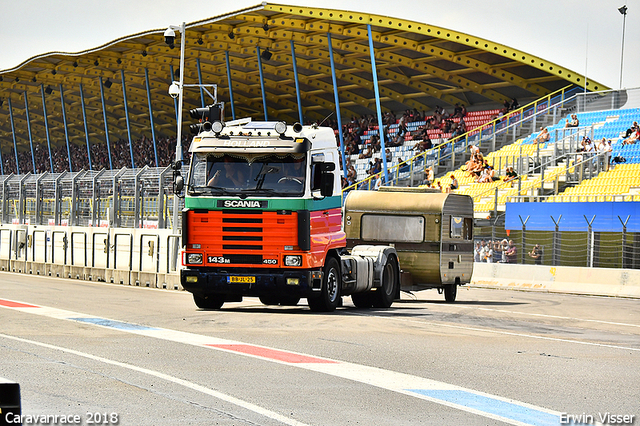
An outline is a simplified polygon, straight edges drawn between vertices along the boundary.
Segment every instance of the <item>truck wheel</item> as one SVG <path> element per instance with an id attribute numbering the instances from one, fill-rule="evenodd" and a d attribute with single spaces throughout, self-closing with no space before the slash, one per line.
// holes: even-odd
<path id="1" fill-rule="evenodd" d="M 389 308 L 395 298 L 398 284 L 397 263 L 396 259 L 392 256 L 387 258 L 382 275 L 382 281 L 381 286 L 371 293 L 373 306 L 377 308 Z"/>
<path id="2" fill-rule="evenodd" d="M 351 297 L 352 301 L 357 308 L 363 309 L 367 309 L 373 307 L 372 294 L 369 292 L 364 293 L 352 294 Z"/>
<path id="3" fill-rule="evenodd" d="M 295 306 L 299 303 L 300 297 L 294 296 L 290 296 L 286 295 L 288 296 L 281 296 L 279 302 L 280 306 Z"/>
<path id="4" fill-rule="evenodd" d="M 279 305 L 279 299 L 277 296 L 273 295 L 261 295 L 260 294 L 259 299 L 264 305 Z"/>
<path id="5" fill-rule="evenodd" d="M 445 301 L 449 303 L 451 303 L 455 302 L 456 297 L 457 293 L 457 286 L 456 284 L 452 284 L 450 285 L 446 285 L 444 288 Z"/>
<path id="6" fill-rule="evenodd" d="M 311 310 L 317 312 L 330 312 L 335 310 L 340 301 L 340 290 L 341 282 L 339 265 L 336 259 L 332 257 L 328 257 L 325 265 L 322 286 L 319 296 L 308 298 L 308 303 Z"/>
<path id="7" fill-rule="evenodd" d="M 202 309 L 220 309 L 224 303 L 226 297 L 222 294 L 213 293 L 207 295 L 201 296 L 193 294 L 194 301 L 197 306 Z"/>

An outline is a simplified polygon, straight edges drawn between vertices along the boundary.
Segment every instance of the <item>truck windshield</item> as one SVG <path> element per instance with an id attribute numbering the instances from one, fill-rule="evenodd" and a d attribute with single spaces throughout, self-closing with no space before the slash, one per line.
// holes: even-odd
<path id="1" fill-rule="evenodd" d="M 242 195 L 301 196 L 304 192 L 307 175 L 306 158 L 305 154 L 236 154 L 198 153 L 193 156 L 188 190 L 191 195 L 209 194 Z"/>

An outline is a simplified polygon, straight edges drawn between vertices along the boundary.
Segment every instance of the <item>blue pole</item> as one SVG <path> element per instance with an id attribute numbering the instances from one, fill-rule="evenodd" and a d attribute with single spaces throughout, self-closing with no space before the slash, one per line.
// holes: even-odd
<path id="1" fill-rule="evenodd" d="M 99 78 L 99 83 L 101 96 L 101 100 L 103 112 L 103 117 L 105 129 L 105 137 L 108 153 L 109 163 L 109 167 L 111 171 L 113 169 L 110 145 L 109 133 L 108 129 L 107 118 L 106 108 L 104 94 L 104 90 L 103 83 L 101 75 Z"/>
<path id="2" fill-rule="evenodd" d="M 17 147 L 15 130 L 14 121 L 12 110 L 12 107 L 11 98 L 8 98 L 8 104 L 10 116 L 10 118 L 12 133 L 14 148 L 15 157 L 16 165 L 16 174 L 20 175 L 20 171 L 18 161 Z"/>
<path id="3" fill-rule="evenodd" d="M 48 116 L 46 107 L 44 87 L 42 84 L 40 85 L 42 98 L 43 108 L 43 112 L 45 127 L 49 156 L 51 173 L 54 173 L 51 151 L 50 137 L 48 123 Z"/>
<path id="4" fill-rule="evenodd" d="M 62 84 L 60 84 L 59 87 L 60 90 L 61 106 L 63 120 L 65 136 L 68 156 L 69 168 L 69 172 L 72 172 L 72 164 L 70 150 L 70 146 L 68 130 L 66 117 L 64 97 Z M 51 159 L 51 154 L 50 157 Z"/>
<path id="5" fill-rule="evenodd" d="M 202 77 L 200 60 L 198 57 L 196 60 L 198 78 L 198 82 L 200 85 L 204 84 L 202 82 Z M 200 86 L 201 106 L 203 109 L 205 106 L 205 100 L 204 91 L 202 87 L 202 86 Z"/>
<path id="6" fill-rule="evenodd" d="M 83 93 L 82 82 L 79 85 L 80 90 L 81 102 L 81 106 L 83 115 L 85 134 L 86 143 L 88 156 L 89 170 L 92 170 L 91 154 L 90 149 L 89 137 L 88 124 L 84 99 Z"/>
<path id="7" fill-rule="evenodd" d="M 295 52 L 294 41 L 292 40 L 290 41 L 292 60 L 294 75 L 294 79 L 295 83 L 297 100 L 299 116 L 299 123 L 304 124 L 303 118 L 302 107 L 300 92 L 298 74 L 297 69 L 297 65 Z"/>
<path id="8" fill-rule="evenodd" d="M 148 70 L 149 69 L 145 68 L 145 75 L 146 85 L 148 100 L 149 111 L 151 131 L 152 135 L 154 152 L 155 160 L 155 165 L 157 168 L 159 164 L 158 162 L 158 158 L 156 140 L 152 108 L 151 99 L 150 85 L 149 80 Z"/>
<path id="9" fill-rule="evenodd" d="M 373 83 L 376 102 L 376 106 L 379 128 L 379 135 L 381 143 L 381 156 L 383 160 L 383 165 L 385 180 L 385 182 L 389 182 L 387 162 L 385 151 L 385 143 L 382 117 L 380 100 L 378 84 L 376 64 L 375 59 L 373 42 L 371 29 L 371 25 L 367 24 L 369 45 L 373 79 Z"/>
<path id="10" fill-rule="evenodd" d="M 262 94 L 263 105 L 265 121 L 268 121 L 267 107 L 265 91 L 263 73 L 262 67 L 260 47 L 256 45 L 256 49 L 258 62 L 260 81 Z"/>
<path id="11" fill-rule="evenodd" d="M 33 172 L 35 175 L 36 173 L 36 169 L 34 153 L 33 148 L 33 143 L 32 132 L 30 122 L 29 108 L 28 105 L 27 93 L 25 90 L 24 94 L 25 108 L 27 124 L 29 140 L 32 160 Z"/>
<path id="12" fill-rule="evenodd" d="M 128 105 L 126 93 L 126 88 L 124 72 L 125 71 L 121 70 L 121 76 L 123 92 L 124 105 L 124 109 L 127 126 L 127 131 L 128 135 L 130 152 L 132 168 L 135 168 L 132 146 L 131 130 L 128 112 Z"/>
<path id="13" fill-rule="evenodd" d="M 345 155 L 343 135 L 342 130 L 341 115 L 339 101 L 338 88 L 336 75 L 335 70 L 334 57 L 332 47 L 331 33 L 327 33 L 328 40 L 328 44 L 330 56 L 330 60 L 332 75 L 332 79 L 334 91 L 334 95 L 336 110 L 338 125 L 338 132 L 340 145 L 340 149 L 342 162 L 343 175 L 346 179 L 347 175 L 346 159 Z"/>
<path id="14" fill-rule="evenodd" d="M 229 56 L 229 52 L 225 50 L 226 67 L 228 83 L 230 100 L 232 115 L 232 119 L 234 120 L 236 119 L 234 103 L 232 84 L 230 67 Z"/>

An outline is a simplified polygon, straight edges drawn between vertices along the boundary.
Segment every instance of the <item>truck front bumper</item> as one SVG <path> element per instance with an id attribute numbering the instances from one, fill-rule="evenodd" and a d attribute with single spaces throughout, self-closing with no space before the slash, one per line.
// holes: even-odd
<path id="1" fill-rule="evenodd" d="M 184 289 L 192 293 L 202 296 L 215 293 L 232 295 L 253 296 L 258 296 L 270 294 L 283 294 L 302 297 L 308 297 L 319 292 L 322 284 L 322 272 L 318 270 L 308 270 L 290 269 L 273 271 L 263 269 L 257 270 L 237 269 L 213 270 L 209 268 L 191 268 L 181 270 L 181 283 Z"/>

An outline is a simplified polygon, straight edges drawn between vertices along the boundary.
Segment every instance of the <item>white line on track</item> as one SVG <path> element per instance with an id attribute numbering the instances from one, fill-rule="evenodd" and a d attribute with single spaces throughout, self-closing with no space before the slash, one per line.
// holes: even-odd
<path id="1" fill-rule="evenodd" d="M 287 425 L 296 426 L 310 426 L 306 424 L 279 414 L 256 405 L 188 381 L 156 371 L 117 361 L 75 350 L 35 341 L 4 334 L 0 334 L 1 338 L 17 341 L 67 353 L 99 362 L 116 366 L 159 378 L 185 387 L 246 409 L 258 414 L 275 420 Z"/>
<path id="2" fill-rule="evenodd" d="M 0 306 L 14 310 L 47 317 L 78 322 L 148 337 L 213 349 L 286 365 L 354 381 L 417 398 L 514 425 L 556 426 L 560 418 L 560 412 L 518 401 L 430 379 L 378 368 L 308 355 L 261 346 L 174 330 L 134 324 L 43 306 L 26 304 L 22 302 L 0 299 Z M 146 371 L 159 377 L 164 376 L 160 373 L 67 349 L 54 347 L 66 351 L 139 371 Z M 167 375 L 168 380 L 190 387 L 195 386 L 202 392 L 218 395 L 224 400 L 232 397 Z M 252 407 L 252 411 L 264 410 L 247 402 L 236 400 L 238 405 Z M 284 417 L 286 424 L 300 424 L 288 422 L 295 421 Z M 272 419 L 278 414 L 266 411 Z M 52 346 L 43 343 L 33 342 L 45 347 Z M 4 336 L 18 340 L 25 340 L 16 337 Z"/>

